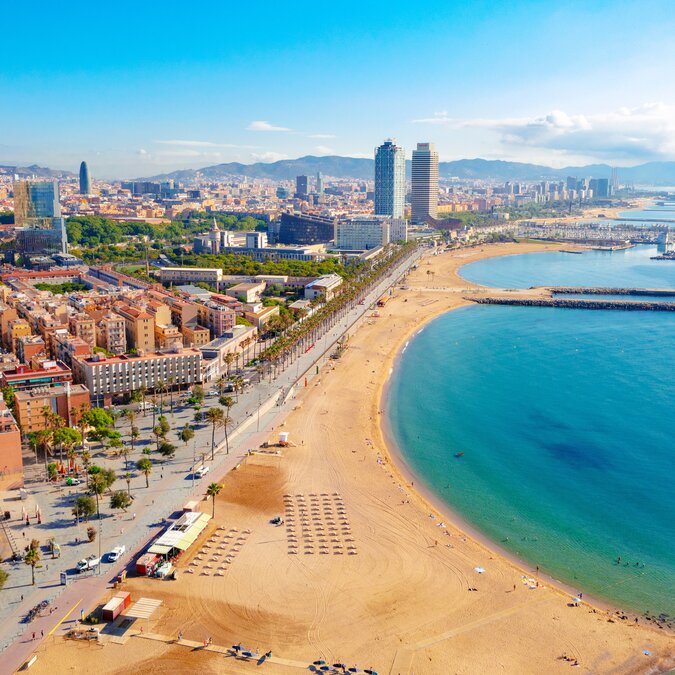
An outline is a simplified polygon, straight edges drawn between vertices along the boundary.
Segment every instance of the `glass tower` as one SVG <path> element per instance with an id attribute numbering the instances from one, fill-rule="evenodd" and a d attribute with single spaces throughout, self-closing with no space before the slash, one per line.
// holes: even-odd
<path id="1" fill-rule="evenodd" d="M 433 144 L 429 143 L 417 143 L 417 149 L 413 151 L 412 160 L 412 185 L 411 198 L 413 223 L 421 224 L 426 222 L 427 218 L 436 218 L 438 209 L 438 155 Z"/>
<path id="2" fill-rule="evenodd" d="M 405 152 L 403 148 L 396 145 L 392 139 L 388 139 L 375 150 L 375 215 L 385 215 L 394 218 L 404 218 L 405 193 Z"/>
<path id="3" fill-rule="evenodd" d="M 59 199 L 59 186 L 56 180 L 49 181 L 16 181 L 13 188 L 14 196 L 15 227 L 17 228 L 17 243 L 19 251 L 23 254 L 40 254 L 67 253 L 67 238 L 65 220 L 61 215 L 61 211 Z"/>
<path id="4" fill-rule="evenodd" d="M 80 194 L 85 195 L 91 194 L 91 179 L 88 167 L 86 161 L 82 161 L 80 167 L 79 177 L 80 183 Z"/>

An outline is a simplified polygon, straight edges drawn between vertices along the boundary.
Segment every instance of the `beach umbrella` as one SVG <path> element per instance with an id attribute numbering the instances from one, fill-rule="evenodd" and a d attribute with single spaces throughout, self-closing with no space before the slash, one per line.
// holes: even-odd
<path id="1" fill-rule="evenodd" d="M 475 567 L 474 569 L 477 573 L 481 574 L 485 572 L 485 569 L 481 567 Z"/>
<path id="2" fill-rule="evenodd" d="M 572 598 L 572 601 L 576 603 L 580 603 L 581 602 L 581 598 L 575 596 L 575 597 Z"/>

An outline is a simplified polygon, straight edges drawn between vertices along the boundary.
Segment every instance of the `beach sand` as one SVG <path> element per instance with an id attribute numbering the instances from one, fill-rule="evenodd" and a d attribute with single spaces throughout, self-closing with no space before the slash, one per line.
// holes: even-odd
<path id="1" fill-rule="evenodd" d="M 465 303 L 457 289 L 472 286 L 456 274 L 459 266 L 483 257 L 555 249 L 546 245 L 506 244 L 461 250 L 424 259 L 401 291 L 352 337 L 345 355 L 327 367 L 297 395 L 297 407 L 283 423 L 296 447 L 284 448 L 281 455 L 255 455 L 226 477 L 209 530 L 180 561 L 178 582 L 130 578 L 125 586 L 135 600 L 143 596 L 164 600 L 157 620 L 132 627 L 120 645 L 105 638 L 105 647 L 83 645 L 57 638 L 42 648 L 31 672 L 160 673 L 247 673 L 258 669 L 255 663 L 238 661 L 216 650 L 239 642 L 261 653 L 272 650 L 274 656 L 259 669 L 275 673 L 299 673 L 315 660 L 336 661 L 385 673 L 557 673 L 573 667 L 562 655 L 578 660 L 580 671 L 596 673 L 637 673 L 665 671 L 675 663 L 673 635 L 585 605 L 570 608 L 568 594 L 539 577 L 540 587 L 530 589 L 522 577 L 536 578 L 536 571 L 520 567 L 457 528 L 450 514 L 434 509 L 391 458 L 381 429 L 381 397 L 398 351 L 425 320 Z M 230 551 L 237 540 L 241 543 L 222 577 L 214 575 L 221 562 L 206 564 L 213 551 Z M 172 644 L 180 630 L 194 646 Z M 287 523 L 277 528 L 268 522 L 276 515 L 286 516 Z M 206 540 L 210 545 L 201 561 L 195 559 Z M 198 647 L 207 637 L 213 637 L 213 648 Z M 285 529 L 292 514 L 294 533 Z M 303 534 L 303 502 L 307 523 Z M 313 549 L 305 548 L 311 535 Z M 210 513 L 210 501 L 202 505 Z"/>

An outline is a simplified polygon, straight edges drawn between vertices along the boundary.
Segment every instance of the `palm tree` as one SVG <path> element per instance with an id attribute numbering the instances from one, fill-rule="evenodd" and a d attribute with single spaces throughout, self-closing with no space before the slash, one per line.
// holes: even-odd
<path id="1" fill-rule="evenodd" d="M 152 463 L 150 459 L 145 456 L 136 462 L 136 468 L 145 475 L 146 483 L 146 488 L 150 487 L 149 486 L 149 476 L 152 471 Z"/>
<path id="2" fill-rule="evenodd" d="M 24 557 L 24 563 L 31 567 L 32 581 L 32 585 L 35 585 L 35 566 L 39 563 L 40 559 L 40 553 L 38 548 L 31 545 L 28 548 Z"/>
<path id="3" fill-rule="evenodd" d="M 223 425 L 224 415 L 222 408 L 213 407 L 208 410 L 206 414 L 206 420 L 212 424 L 211 458 L 212 462 L 214 458 L 215 444 L 215 433 L 216 427 Z"/>
<path id="4" fill-rule="evenodd" d="M 127 484 L 127 491 L 129 495 L 130 496 L 131 496 L 130 489 L 130 485 L 132 478 L 132 474 L 128 471 L 124 474 L 124 478 Z"/>
<path id="5" fill-rule="evenodd" d="M 226 448 L 226 454 L 229 454 L 229 449 L 228 428 L 231 424 L 232 421 L 230 417 L 230 409 L 234 406 L 235 402 L 233 398 L 229 396 L 221 396 L 219 399 L 219 403 L 224 407 L 226 411 L 226 415 L 223 424 L 225 432 Z"/>
<path id="6" fill-rule="evenodd" d="M 232 352 L 228 352 L 224 357 L 225 364 L 227 365 L 227 378 L 231 377 L 230 376 L 231 365 L 235 360 L 237 358 L 236 354 Z"/>
<path id="7" fill-rule="evenodd" d="M 173 391 L 175 384 L 175 379 L 177 379 L 173 376 L 168 378 L 167 385 L 169 390 L 170 402 L 170 410 L 173 414 Z"/>
<path id="8" fill-rule="evenodd" d="M 91 456 L 88 450 L 83 450 L 81 453 L 81 458 L 82 462 L 85 472 L 87 483 L 87 488 L 89 485 L 89 474 L 88 470 L 91 462 Z"/>
<path id="9" fill-rule="evenodd" d="M 212 501 L 212 518 L 215 518 L 215 507 L 216 497 L 220 492 L 222 490 L 223 486 L 219 484 L 214 482 L 209 485 L 207 489 L 206 494 L 211 497 Z"/>
<path id="10" fill-rule="evenodd" d="M 108 483 L 103 475 L 99 473 L 95 473 L 91 478 L 89 485 L 89 489 L 93 492 L 96 499 L 97 517 L 100 521 L 100 511 L 99 498 L 105 492 L 108 487 Z"/>

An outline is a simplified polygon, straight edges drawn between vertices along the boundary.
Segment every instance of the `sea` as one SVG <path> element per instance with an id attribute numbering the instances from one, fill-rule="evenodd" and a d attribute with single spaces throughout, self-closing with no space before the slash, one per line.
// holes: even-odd
<path id="1" fill-rule="evenodd" d="M 629 611 L 675 614 L 675 314 L 666 312 L 632 312 L 475 305 L 448 312 L 426 325 L 399 358 L 389 386 L 387 420 L 405 462 L 421 481 L 463 519 L 511 554 L 581 591 Z M 650 260 L 657 253 L 656 246 L 640 246 L 624 251 L 587 251 L 582 254 L 541 253 L 493 258 L 466 265 L 459 272 L 465 279 L 488 286 L 523 288 L 539 285 L 609 286 L 675 288 L 675 262 Z"/>

